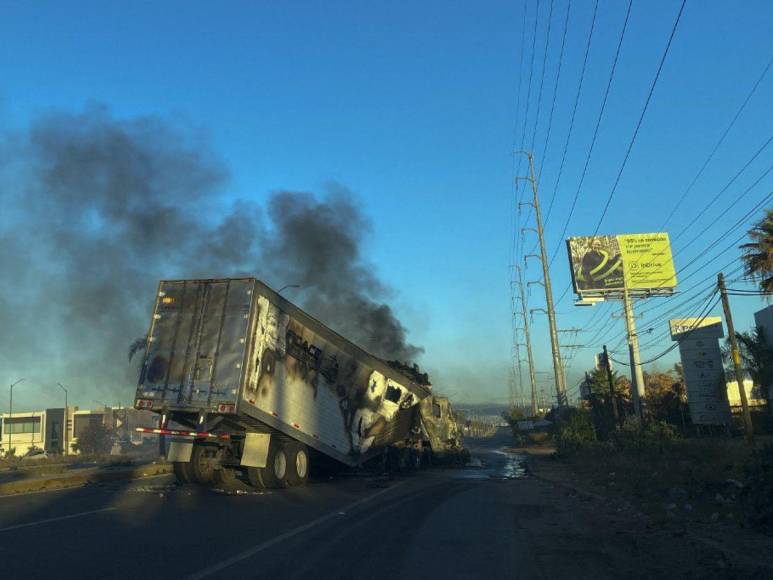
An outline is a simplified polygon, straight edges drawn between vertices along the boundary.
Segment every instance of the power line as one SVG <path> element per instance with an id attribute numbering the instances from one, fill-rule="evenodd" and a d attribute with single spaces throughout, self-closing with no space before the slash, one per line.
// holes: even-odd
<path id="1" fill-rule="evenodd" d="M 512 139 L 512 150 L 516 150 L 516 143 L 519 126 L 520 106 L 523 80 L 524 48 L 525 44 L 527 5 L 526 0 L 523 1 L 523 11 L 521 31 L 520 56 L 514 125 Z M 512 204 L 510 225 L 513 235 L 510 246 L 510 266 L 514 263 L 517 252 L 518 240 L 517 234 L 518 230 L 519 211 L 516 175 L 516 166 L 515 155 L 511 160 L 511 186 Z M 518 156 L 518 160 L 519 166 L 522 158 Z M 508 267 L 508 280 L 510 276 L 509 267 Z"/>
<path id="2" fill-rule="evenodd" d="M 680 302 L 674 304 L 673 300 L 665 301 L 658 305 L 640 312 L 640 317 L 646 314 L 664 306 L 670 306 L 669 310 L 662 312 L 654 318 L 648 322 L 647 326 L 651 328 L 667 320 L 676 312 L 685 308 L 694 301 L 707 291 L 710 291 L 709 296 L 713 294 L 716 284 L 712 282 L 709 286 L 705 286 L 696 292 L 695 296 L 692 296 Z M 700 286 L 710 279 L 715 278 L 718 273 L 724 270 L 735 262 L 735 259 L 727 264 L 723 265 L 720 269 L 703 279 L 684 293 L 680 295 L 680 298 L 685 298 L 688 293 Z M 729 275 L 733 275 L 741 270 L 742 266 L 733 270 Z M 701 301 L 702 304 L 708 297 Z"/>
<path id="3" fill-rule="evenodd" d="M 709 303 L 709 306 L 704 310 L 700 319 L 696 324 L 694 328 L 684 334 L 684 337 L 687 337 L 699 327 L 701 322 L 707 317 L 709 312 L 720 302 L 720 298 L 717 298 L 713 303 Z M 676 342 L 661 353 L 645 361 L 639 362 L 639 367 L 656 361 L 670 353 L 680 345 Z M 624 362 L 613 359 L 617 363 L 626 366 L 631 366 Z"/>
<path id="4" fill-rule="evenodd" d="M 568 0 L 566 15 L 564 22 L 564 26 L 560 51 L 559 53 L 557 71 L 554 85 L 552 101 L 545 141 L 540 158 L 540 168 L 537 179 L 538 183 L 540 182 L 546 153 L 551 132 L 552 124 L 556 101 L 557 93 L 561 72 L 569 19 L 571 7 L 571 0 Z"/>
<path id="5" fill-rule="evenodd" d="M 625 35 L 630 17 L 633 0 L 629 0 L 628 6 L 616 50 L 608 81 L 595 127 L 580 179 L 572 203 L 569 213 L 564 223 L 563 229 L 558 239 L 558 243 L 550 260 L 551 266 L 560 249 L 575 209 L 587 172 L 592 154 L 598 135 L 600 126 L 608 99 L 620 55 L 622 45 Z"/>
<path id="6" fill-rule="evenodd" d="M 524 149 L 526 141 L 526 131 L 528 123 L 529 113 L 531 106 L 531 93 L 534 69 L 537 30 L 538 28 L 539 16 L 540 0 L 537 1 L 534 18 L 534 25 L 532 34 L 531 51 L 528 82 L 527 84 L 526 103 L 522 127 L 520 145 L 520 149 Z M 522 157 L 519 155 L 516 173 L 519 175 L 522 161 Z M 518 181 L 516 187 L 516 193 L 520 189 Z"/>
<path id="7" fill-rule="evenodd" d="M 773 140 L 773 134 L 767 140 L 731 179 L 703 208 L 690 222 L 686 227 L 684 227 L 674 239 L 675 241 L 682 237 L 687 230 L 692 227 L 721 196 L 735 181 L 767 147 Z M 757 180 L 753 185 L 744 192 L 741 197 L 746 194 L 749 190 L 766 176 L 773 168 L 772 164 Z M 730 205 L 735 205 L 736 200 Z"/>
<path id="8" fill-rule="evenodd" d="M 545 76 L 545 72 L 548 52 L 552 19 L 554 0 L 550 0 L 550 4 L 546 34 L 545 47 L 543 57 L 542 69 L 537 101 L 537 107 L 532 138 L 531 143 L 530 150 L 534 150 L 534 145 L 536 138 L 537 131 L 541 108 L 541 103 Z"/>
<path id="9" fill-rule="evenodd" d="M 668 41 L 649 91 L 647 98 L 620 168 L 597 225 L 593 233 L 594 237 L 598 232 L 600 227 L 606 215 L 619 183 L 640 129 L 663 67 L 667 57 L 687 0 L 682 0 L 680 8 L 672 28 Z"/>
<path id="10" fill-rule="evenodd" d="M 544 222 L 546 225 L 549 220 L 565 163 L 568 147 L 571 137 L 585 74 L 596 21 L 599 0 L 596 0 L 587 42 L 577 91 L 574 103 L 568 131 L 556 180 L 546 216 Z"/>
<path id="11" fill-rule="evenodd" d="M 742 103 L 729 124 L 725 129 L 705 161 L 686 189 L 682 194 L 666 219 L 660 229 L 661 231 L 667 225 L 675 213 L 703 173 L 724 141 L 727 136 L 761 83 L 773 63 L 773 57 L 768 62 L 762 73 L 756 81 Z"/>

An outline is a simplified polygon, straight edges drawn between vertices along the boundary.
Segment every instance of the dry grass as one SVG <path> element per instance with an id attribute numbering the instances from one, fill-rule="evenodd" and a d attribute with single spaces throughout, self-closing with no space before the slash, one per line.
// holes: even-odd
<path id="1" fill-rule="evenodd" d="M 636 449 L 621 449 L 605 443 L 594 443 L 568 456 L 556 457 L 554 461 L 565 469 L 576 484 L 597 493 L 617 496 L 632 503 L 655 519 L 739 522 L 743 520 L 743 511 L 739 499 L 739 483 L 744 478 L 744 466 L 750 460 L 751 450 L 740 439 L 693 439 L 674 441 L 663 445 Z"/>

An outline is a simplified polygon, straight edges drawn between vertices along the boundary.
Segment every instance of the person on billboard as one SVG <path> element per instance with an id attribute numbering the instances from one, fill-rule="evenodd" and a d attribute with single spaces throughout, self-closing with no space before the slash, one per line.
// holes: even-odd
<path id="1" fill-rule="evenodd" d="M 616 236 L 598 236 L 587 238 L 587 245 L 585 249 L 580 248 L 579 264 L 576 270 L 578 289 L 587 290 L 623 289 L 623 268 L 622 257 Z"/>

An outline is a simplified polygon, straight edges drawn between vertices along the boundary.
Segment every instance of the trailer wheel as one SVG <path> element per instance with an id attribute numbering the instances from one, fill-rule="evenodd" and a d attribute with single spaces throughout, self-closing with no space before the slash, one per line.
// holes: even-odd
<path id="1" fill-rule="evenodd" d="M 275 489 L 288 487 L 290 483 L 288 476 L 291 470 L 288 459 L 289 456 L 287 444 L 277 439 L 272 437 L 269 448 L 266 467 L 258 470 L 258 474 L 263 487 L 270 489 Z"/>
<path id="2" fill-rule="evenodd" d="M 260 473 L 263 468 L 251 467 L 246 468 L 248 483 L 253 487 L 257 489 L 265 489 L 262 480 Z"/>
<path id="3" fill-rule="evenodd" d="M 236 481 L 236 470 L 231 468 L 225 468 L 225 467 L 214 471 L 213 478 L 213 483 L 221 486 L 226 489 L 234 485 Z"/>
<path id="4" fill-rule="evenodd" d="M 190 466 L 190 462 L 173 462 L 173 471 L 177 481 L 182 484 L 191 483 L 193 482 L 193 478 L 191 472 Z"/>
<path id="5" fill-rule="evenodd" d="M 206 485 L 212 482 L 214 478 L 214 474 L 215 470 L 212 464 L 212 460 L 217 452 L 216 447 L 209 445 L 204 445 L 194 444 L 189 465 L 190 472 L 193 480 L 200 484 Z"/>
<path id="6" fill-rule="evenodd" d="M 298 442 L 293 442 L 286 446 L 288 461 L 288 475 L 289 485 L 294 486 L 304 485 L 307 483 L 309 474 L 309 454 L 305 445 Z"/>

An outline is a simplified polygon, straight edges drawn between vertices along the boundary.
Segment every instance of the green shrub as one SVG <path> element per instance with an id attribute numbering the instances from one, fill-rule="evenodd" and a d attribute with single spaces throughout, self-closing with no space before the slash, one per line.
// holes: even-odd
<path id="1" fill-rule="evenodd" d="M 554 432 L 558 452 L 562 454 L 572 454 L 589 445 L 596 441 L 596 437 L 590 413 L 586 410 L 574 408 L 563 408 L 555 415 Z"/>
<path id="2" fill-rule="evenodd" d="M 664 447 L 679 438 L 678 432 L 674 426 L 664 421 L 650 420 L 643 425 L 633 417 L 629 417 L 623 424 L 620 429 L 613 434 L 612 439 L 615 446 L 622 450 L 630 449 L 641 450 L 653 450 L 662 451 Z"/>

